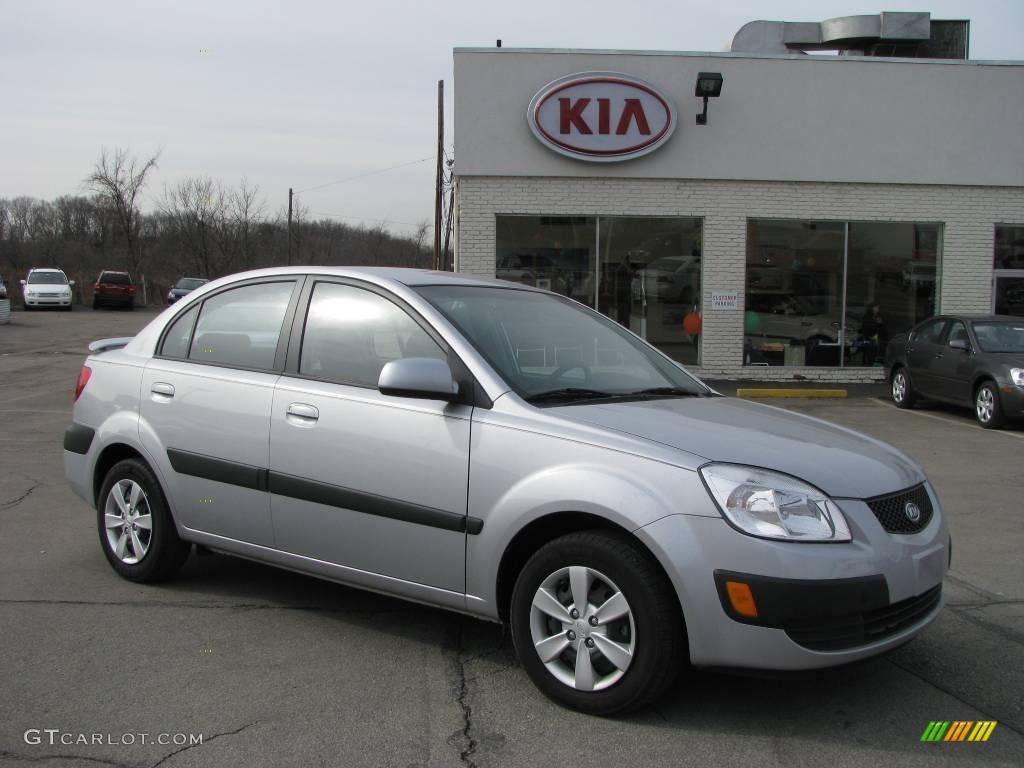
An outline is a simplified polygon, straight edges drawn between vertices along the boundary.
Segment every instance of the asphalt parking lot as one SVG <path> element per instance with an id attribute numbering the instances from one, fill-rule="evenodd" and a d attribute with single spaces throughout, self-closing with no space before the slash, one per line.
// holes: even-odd
<path id="1" fill-rule="evenodd" d="M 529 682 L 500 627 L 223 556 L 192 556 L 178 578 L 158 587 L 123 582 L 108 566 L 98 545 L 94 513 L 64 485 L 61 440 L 70 416 L 73 386 L 89 340 L 134 334 L 154 312 L 94 312 L 77 308 L 71 313 L 14 313 L 12 325 L 0 326 L 0 714 L 0 761 L 3 765 L 246 766 L 573 766 L 1024 765 L 1024 524 L 1020 504 L 1024 431 L 986 432 L 974 424 L 970 413 L 936 407 L 903 413 L 882 400 L 788 401 L 783 404 L 893 443 L 921 461 L 940 495 L 954 539 L 954 562 L 946 583 L 947 609 L 927 633 L 888 656 L 856 666 L 782 680 L 706 671 L 690 674 L 657 706 L 627 719 L 602 720 L 559 709 Z M 986 743 L 921 743 L 922 731 L 933 720 L 999 721 Z M 131 744 L 97 744 L 25 743 L 29 729 L 57 729 L 62 734 L 103 734 Z M 139 743 L 142 734 L 203 734 L 202 745 Z"/>

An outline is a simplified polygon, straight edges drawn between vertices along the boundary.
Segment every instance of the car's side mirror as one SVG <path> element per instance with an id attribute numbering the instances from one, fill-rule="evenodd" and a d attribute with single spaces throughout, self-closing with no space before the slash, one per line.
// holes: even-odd
<path id="1" fill-rule="evenodd" d="M 446 361 L 434 358 L 407 358 L 390 361 L 383 367 L 378 382 L 378 388 L 381 393 L 389 396 L 441 400 L 451 402 L 459 397 L 459 388 Z"/>
<path id="2" fill-rule="evenodd" d="M 19 281 L 22 286 L 26 285 L 26 281 L 23 279 Z"/>
<path id="3" fill-rule="evenodd" d="M 75 281 L 74 280 L 70 280 L 69 283 L 70 286 L 74 286 L 75 285 Z"/>
<path id="4" fill-rule="evenodd" d="M 965 340 L 961 339 L 953 339 L 948 342 L 948 346 L 953 349 L 963 350 L 961 351 L 969 352 L 971 348 L 969 342 Z"/>

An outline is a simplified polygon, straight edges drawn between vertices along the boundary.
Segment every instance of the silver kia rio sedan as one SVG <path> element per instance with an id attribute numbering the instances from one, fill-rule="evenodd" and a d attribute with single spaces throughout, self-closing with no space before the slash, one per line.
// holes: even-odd
<path id="1" fill-rule="evenodd" d="M 343 268 L 279 268 L 234 275 L 209 283 L 166 310 L 135 337 L 94 343 L 77 382 L 73 420 L 64 439 L 66 477 L 76 492 L 96 508 L 100 544 L 114 570 L 133 582 L 166 579 L 180 567 L 194 544 L 362 588 L 508 623 L 522 665 L 542 692 L 568 707 L 608 716 L 644 706 L 667 690 L 683 665 L 792 670 L 831 666 L 876 655 L 908 641 L 938 616 L 951 544 L 938 501 L 921 468 L 902 452 L 853 431 L 765 405 L 720 396 L 663 354 L 614 322 L 569 299 L 521 285 L 427 271 Z"/>

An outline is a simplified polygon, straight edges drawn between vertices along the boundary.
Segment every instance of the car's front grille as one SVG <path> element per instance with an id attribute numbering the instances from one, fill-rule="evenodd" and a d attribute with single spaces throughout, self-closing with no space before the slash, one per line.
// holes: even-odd
<path id="1" fill-rule="evenodd" d="M 866 499 L 866 503 L 887 532 L 901 534 L 910 534 L 919 532 L 927 526 L 933 516 L 933 508 L 929 494 L 923 484 L 908 490 L 893 494 Z M 916 507 L 918 518 L 913 520 L 914 507 Z"/>
<path id="2" fill-rule="evenodd" d="M 933 611 L 941 600 L 942 588 L 940 584 L 920 595 L 880 608 L 861 613 L 837 617 L 796 620 L 786 625 L 785 630 L 790 639 L 808 649 L 816 651 L 835 651 L 851 649 L 883 640 L 917 624 Z"/>

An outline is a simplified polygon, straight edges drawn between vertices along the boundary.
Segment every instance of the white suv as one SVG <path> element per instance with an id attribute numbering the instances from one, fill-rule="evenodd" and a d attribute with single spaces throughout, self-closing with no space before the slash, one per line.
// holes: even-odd
<path id="1" fill-rule="evenodd" d="M 40 268 L 30 270 L 26 280 L 21 280 L 24 307 L 26 311 L 41 307 L 59 307 L 67 311 L 72 311 L 72 295 L 71 288 L 75 281 L 69 281 L 65 273 L 59 269 Z"/>

